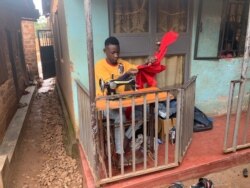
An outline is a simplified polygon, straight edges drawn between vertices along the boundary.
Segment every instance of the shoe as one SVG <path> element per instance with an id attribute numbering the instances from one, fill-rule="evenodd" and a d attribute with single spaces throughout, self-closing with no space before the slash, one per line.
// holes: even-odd
<path id="1" fill-rule="evenodd" d="M 191 186 L 191 188 L 213 188 L 214 186 L 212 181 L 206 178 L 199 178 L 199 182 L 195 185 Z"/>
<path id="2" fill-rule="evenodd" d="M 129 151 L 130 139 L 128 139 L 125 135 L 124 140 L 124 145 L 123 143 L 124 147 L 124 151 L 125 153 Z"/>
<path id="3" fill-rule="evenodd" d="M 249 169 L 245 168 L 243 170 L 243 175 L 244 177 L 248 177 L 248 170 Z"/>
<path id="4" fill-rule="evenodd" d="M 144 157 L 142 152 L 140 150 L 136 150 L 138 151 L 135 151 L 135 164 L 139 164 L 143 162 L 144 161 Z M 132 158 L 133 160 L 132 153 L 133 152 L 130 152 L 126 154 L 126 158 L 128 159 L 130 164 L 132 164 L 133 163 Z"/>
<path id="5" fill-rule="evenodd" d="M 120 154 L 116 154 L 118 155 L 118 159 L 116 161 L 116 165 L 119 170 L 121 167 L 121 158 Z M 124 157 L 124 167 L 131 166 L 130 159 L 129 161 L 125 155 Z"/>
<path id="6" fill-rule="evenodd" d="M 143 153 L 139 150 L 138 151 L 137 149 L 136 154 L 135 164 L 138 164 L 143 163 L 144 159 Z"/>
<path id="7" fill-rule="evenodd" d="M 174 182 L 176 183 L 172 183 L 168 188 L 184 188 L 184 185 L 180 182 Z"/>
<path id="8" fill-rule="evenodd" d="M 135 142 L 135 149 L 136 151 L 140 149 L 141 147 L 142 142 L 143 144 L 143 135 L 141 134 L 139 134 L 136 139 Z M 132 149 L 133 145 L 132 147 L 132 141 L 130 144 L 131 151 Z"/>

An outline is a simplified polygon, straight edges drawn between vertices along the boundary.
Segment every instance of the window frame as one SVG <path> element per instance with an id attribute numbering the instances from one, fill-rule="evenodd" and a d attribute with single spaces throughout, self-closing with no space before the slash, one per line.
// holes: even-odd
<path id="1" fill-rule="evenodd" d="M 223 40 L 226 28 L 226 23 L 227 19 L 226 19 L 228 12 L 228 8 L 230 1 L 231 0 L 223 0 L 223 5 L 221 6 L 226 7 L 226 8 L 221 11 L 221 19 L 220 28 L 219 39 L 217 47 L 217 56 L 215 57 L 199 57 L 198 54 L 198 50 L 199 42 L 200 32 L 199 32 L 202 26 L 201 25 L 201 20 L 202 14 L 203 2 L 206 0 L 200 0 L 199 2 L 197 19 L 196 32 L 195 38 L 194 55 L 194 60 L 214 60 L 225 59 L 222 57 L 220 57 L 220 53 L 222 52 L 223 44 L 224 41 Z M 237 56 L 235 57 L 231 57 L 234 58 L 238 58 L 242 56 Z M 250 3 L 249 1 L 248 3 Z"/>
<path id="2" fill-rule="evenodd" d="M 226 9 L 227 11 L 223 11 L 222 19 L 223 21 L 221 25 L 220 41 L 218 42 L 220 42 L 218 51 L 218 58 L 222 59 L 219 57 L 220 55 L 220 54 L 223 50 L 223 42 L 225 42 L 221 39 L 223 39 L 226 32 L 226 26 L 227 18 L 228 10 L 230 3 L 237 2 L 236 0 L 224 0 L 224 3 L 226 3 Z M 247 11 L 246 26 L 245 31 L 242 33 L 245 33 L 245 35 L 240 37 L 246 38 L 247 28 L 248 19 L 249 9 L 250 0 L 247 0 L 243 3 L 247 6 L 243 6 L 245 7 Z M 236 56 L 232 58 L 239 58 L 244 56 L 244 53 L 245 49 L 244 50 L 243 48 L 243 52 L 242 56 Z M 243 22 L 245 20 L 241 20 L 241 24 L 244 25 Z M 244 47 L 245 48 L 245 42 L 243 45 Z M 241 49 L 237 49 L 238 52 Z"/>

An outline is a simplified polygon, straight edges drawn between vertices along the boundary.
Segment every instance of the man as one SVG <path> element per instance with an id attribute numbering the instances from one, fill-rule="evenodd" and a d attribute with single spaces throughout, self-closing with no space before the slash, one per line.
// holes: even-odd
<path id="1" fill-rule="evenodd" d="M 138 71 L 137 66 L 133 65 L 126 61 L 119 58 L 120 50 L 119 41 L 114 37 L 110 37 L 105 40 L 105 44 L 104 53 L 106 54 L 106 58 L 100 60 L 96 63 L 95 68 L 96 95 L 99 96 L 106 95 L 101 90 L 99 84 L 99 80 L 101 79 L 106 82 L 119 77 L 125 74 L 131 75 L 135 75 Z M 124 153 L 122 150 L 121 143 L 120 124 L 120 120 L 119 109 L 114 109 L 116 110 L 111 110 L 109 115 L 110 119 L 114 120 L 115 125 L 115 143 L 117 156 L 120 161 L 120 155 Z M 137 106 L 135 110 L 135 118 L 136 122 L 140 122 L 141 123 L 136 123 L 135 127 L 135 131 L 139 129 L 142 123 L 142 108 Z M 124 149 L 126 150 L 132 137 L 132 128 L 131 126 L 125 131 L 124 142 Z M 125 91 L 125 86 L 119 86 L 115 91 L 120 94 Z M 129 159 L 125 157 L 124 160 L 124 165 L 129 165 Z M 123 109 L 123 122 L 126 122 L 125 109 Z M 138 150 L 136 156 L 140 155 Z M 103 113 L 106 115 L 106 112 Z"/>
<path id="2" fill-rule="evenodd" d="M 101 90 L 99 84 L 99 79 L 101 79 L 104 81 L 108 81 L 112 79 L 116 79 L 126 73 L 132 75 L 136 74 L 138 71 L 136 66 L 131 64 L 128 62 L 119 58 L 120 51 L 119 40 L 114 37 L 110 37 L 105 40 L 105 44 L 104 53 L 106 54 L 106 58 L 100 60 L 96 63 L 95 68 L 96 88 L 96 92 L 97 96 L 100 96 L 104 94 Z M 116 89 L 117 93 L 122 93 L 124 90 L 124 86 L 121 86 Z"/>

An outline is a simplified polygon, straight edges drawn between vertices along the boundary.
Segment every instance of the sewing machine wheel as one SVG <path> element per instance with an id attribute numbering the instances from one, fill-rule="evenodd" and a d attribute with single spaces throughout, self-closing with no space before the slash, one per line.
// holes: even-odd
<path id="1" fill-rule="evenodd" d="M 102 92 L 104 92 L 105 88 L 105 82 L 101 79 L 99 79 L 99 85 Z"/>

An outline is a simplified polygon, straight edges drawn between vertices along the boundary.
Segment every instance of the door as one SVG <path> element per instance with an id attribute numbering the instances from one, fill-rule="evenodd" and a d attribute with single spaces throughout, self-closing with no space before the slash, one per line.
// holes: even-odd
<path id="1" fill-rule="evenodd" d="M 56 75 L 55 66 L 54 50 L 53 45 L 53 40 L 52 31 L 50 30 L 38 30 L 38 38 L 40 51 L 42 68 L 43 75 L 43 79 L 47 79 L 55 76 Z"/>
<path id="2" fill-rule="evenodd" d="M 162 36 L 169 31 L 173 31 L 178 32 L 179 36 L 178 40 L 173 44 L 169 46 L 166 56 L 161 63 L 169 67 L 158 76 L 158 86 L 162 88 L 175 85 L 182 84 L 189 79 L 191 39 L 192 1 L 184 0 L 178 0 L 174 1 L 170 0 L 130 0 L 126 1 L 118 0 L 109 0 L 110 16 L 110 32 L 112 36 L 116 36 L 119 40 L 121 45 L 121 56 L 127 58 L 132 58 L 129 60 L 136 64 L 145 60 L 145 57 L 154 54 L 157 49 L 157 42 L 161 40 Z"/>

